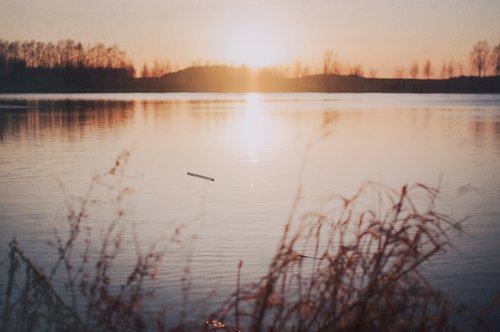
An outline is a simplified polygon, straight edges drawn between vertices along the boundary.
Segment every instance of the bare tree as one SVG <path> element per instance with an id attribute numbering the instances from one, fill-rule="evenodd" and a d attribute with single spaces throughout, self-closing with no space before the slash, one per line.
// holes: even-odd
<path id="1" fill-rule="evenodd" d="M 333 50 L 329 49 L 328 49 L 324 51 L 323 56 L 323 74 L 328 75 L 332 73 L 332 66 L 334 59 L 335 56 Z"/>
<path id="2" fill-rule="evenodd" d="M 170 73 L 172 70 L 172 66 L 169 60 L 167 58 L 163 64 L 162 69 L 162 75 Z"/>
<path id="3" fill-rule="evenodd" d="M 470 63 L 473 71 L 477 71 L 479 77 L 483 76 L 484 77 L 486 73 L 488 57 L 489 57 L 490 49 L 487 41 L 478 41 L 474 46 L 470 53 Z"/>
<path id="4" fill-rule="evenodd" d="M 369 70 L 368 75 L 369 78 L 376 78 L 378 73 L 378 71 L 377 70 L 372 68 L 372 69 Z"/>
<path id="5" fill-rule="evenodd" d="M 349 73 L 351 75 L 357 76 L 361 77 L 364 76 L 364 71 L 362 65 L 358 64 L 357 64 L 355 65 L 354 65 L 350 68 Z"/>
<path id="6" fill-rule="evenodd" d="M 446 67 L 447 78 L 451 78 L 455 77 L 455 68 L 454 63 L 452 59 L 451 58 Z"/>
<path id="7" fill-rule="evenodd" d="M 150 72 L 150 76 L 153 77 L 161 77 L 163 73 L 163 71 L 162 67 L 156 58 L 153 63 L 153 65 Z"/>
<path id="8" fill-rule="evenodd" d="M 464 76 L 464 67 L 462 63 L 459 63 L 456 65 L 457 71 L 458 76 Z"/>
<path id="9" fill-rule="evenodd" d="M 443 62 L 442 67 L 441 65 L 440 78 L 443 79 L 447 78 L 447 67 L 446 63 Z"/>
<path id="10" fill-rule="evenodd" d="M 145 62 L 141 71 L 141 77 L 146 78 L 146 77 L 150 77 L 150 73 L 148 67 L 146 63 Z"/>
<path id="11" fill-rule="evenodd" d="M 336 75 L 340 75 L 341 73 L 341 67 L 340 62 L 337 55 L 330 49 L 328 49 L 324 51 L 323 56 L 323 74 L 328 75 L 332 74 Z"/>
<path id="12" fill-rule="evenodd" d="M 500 43 L 496 45 L 492 52 L 490 61 L 495 75 L 498 76 L 500 75 Z"/>
<path id="13" fill-rule="evenodd" d="M 338 56 L 335 56 L 334 59 L 332 66 L 332 73 L 335 75 L 339 75 L 343 74 L 343 67 L 340 61 Z"/>
<path id="14" fill-rule="evenodd" d="M 404 67 L 398 66 L 394 71 L 393 77 L 397 79 L 403 79 L 405 75 L 405 71 Z"/>
<path id="15" fill-rule="evenodd" d="M 418 62 L 416 61 L 414 61 L 411 66 L 409 70 L 409 74 L 411 78 L 416 79 L 418 77 L 419 73 L 419 69 Z"/>
<path id="16" fill-rule="evenodd" d="M 427 80 L 428 79 L 433 75 L 433 73 L 432 64 L 430 60 L 428 59 L 427 59 L 424 65 L 423 69 L 423 73 Z"/>
<path id="17" fill-rule="evenodd" d="M 5 61 L 22 63 L 26 68 L 69 68 L 90 69 L 94 68 L 109 69 L 126 69 L 128 70 L 132 68 L 131 62 L 127 57 L 125 52 L 121 50 L 115 45 L 108 47 L 101 43 L 97 43 L 93 45 L 85 45 L 70 39 L 58 41 L 57 44 L 31 41 L 20 42 L 18 41 L 13 42 L 1 41 L 0 51 L 0 55 Z"/>

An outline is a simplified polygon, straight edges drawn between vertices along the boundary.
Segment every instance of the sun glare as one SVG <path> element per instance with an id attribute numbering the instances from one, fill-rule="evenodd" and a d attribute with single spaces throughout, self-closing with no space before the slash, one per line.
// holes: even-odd
<path id="1" fill-rule="evenodd" d="M 245 103 L 246 103 L 242 130 L 247 148 L 249 160 L 255 163 L 258 161 L 257 156 L 258 148 L 263 144 L 264 138 L 264 134 L 266 126 L 266 121 L 261 110 L 261 95 L 254 93 L 249 93 L 245 95 Z"/>
<path id="2" fill-rule="evenodd" d="M 247 93 L 245 96 L 245 101 L 246 105 L 245 109 L 248 111 L 252 111 L 257 112 L 259 108 L 259 106 L 261 99 L 262 98 L 260 94 L 256 93 Z"/>
<path id="3" fill-rule="evenodd" d="M 228 34 L 228 39 L 225 43 L 225 47 L 224 51 L 226 60 L 231 63 L 242 64 L 255 68 L 271 65 L 278 63 L 280 59 L 281 52 L 279 44 L 279 38 L 274 30 L 262 24 L 254 24 L 240 27 Z"/>

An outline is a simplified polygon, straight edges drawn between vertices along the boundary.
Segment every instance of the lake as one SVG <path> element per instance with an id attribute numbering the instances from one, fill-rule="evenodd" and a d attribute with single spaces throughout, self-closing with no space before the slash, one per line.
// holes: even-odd
<path id="1" fill-rule="evenodd" d="M 440 186 L 439 210 L 459 220 L 464 219 L 463 234 L 450 234 L 453 246 L 424 268 L 434 287 L 453 294 L 455 302 L 463 302 L 476 311 L 489 304 L 500 288 L 500 95 L 380 94 L 325 94 L 321 93 L 253 94 L 182 93 L 178 94 L 34 94 L 0 95 L 0 262 L 7 257 L 9 241 L 15 236 L 21 248 L 44 268 L 52 265 L 57 253 L 47 242 L 54 239 L 54 229 L 63 229 L 68 207 L 85 194 L 95 174 L 108 170 L 124 150 L 131 155 L 123 174 L 114 176 L 105 187 L 94 190 L 96 203 L 89 207 L 87 224 L 94 230 L 90 237 L 97 242 L 103 237 L 103 225 L 115 215 L 117 205 L 122 213 L 124 232 L 133 229 L 138 243 L 145 250 L 158 239 L 171 243 L 160 266 L 155 303 L 175 307 L 183 300 L 179 290 L 188 283 L 191 289 L 190 300 L 201 306 L 215 304 L 234 290 L 238 263 L 243 260 L 242 281 L 249 282 L 263 275 L 275 250 L 300 188 L 296 215 L 322 209 L 327 197 L 334 194 L 349 196 L 365 183 L 375 181 L 396 188 L 417 182 Z M 115 266 L 118 279 L 135 253 L 135 241 L 125 241 Z M 116 190 L 121 184 L 128 189 L 124 201 L 116 202 Z M 214 182 L 190 176 L 187 171 L 215 178 Z M 178 242 L 169 240 L 179 228 Z M 493 320 L 494 326 L 500 327 L 498 313 Z M 190 270 L 188 281 L 182 278 Z"/>

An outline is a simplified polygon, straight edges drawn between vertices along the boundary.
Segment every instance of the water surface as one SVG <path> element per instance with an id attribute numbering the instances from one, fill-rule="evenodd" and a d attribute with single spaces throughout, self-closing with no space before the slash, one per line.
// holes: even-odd
<path id="1" fill-rule="evenodd" d="M 377 181 L 396 188 L 417 182 L 441 186 L 439 209 L 458 219 L 465 218 L 463 235 L 452 234 L 453 247 L 425 268 L 433 284 L 477 310 L 489 302 L 499 290 L 500 270 L 500 120 L 500 95 L 324 94 L 310 94 L 108 94 L 56 95 L 1 95 L 0 103 L 0 257 L 6 257 L 8 243 L 14 236 L 29 255 L 47 267 L 54 259 L 54 249 L 46 244 L 67 214 L 66 203 L 72 195 L 83 196 L 95 174 L 111 167 L 119 154 L 126 150 L 132 154 L 123 181 L 132 189 L 124 205 L 124 225 L 134 225 L 141 246 L 146 248 L 159 237 L 169 239 L 176 228 L 182 227 L 182 242 L 169 249 L 160 271 L 156 302 L 177 305 L 180 298 L 170 285 L 182 286 L 184 269 L 189 266 L 193 299 L 200 303 L 211 303 L 233 291 L 238 261 L 244 261 L 243 276 L 244 281 L 254 280 L 265 272 L 291 210 L 297 190 L 301 189 L 298 213 L 321 210 L 330 194 L 352 195 L 366 181 Z M 91 236 L 97 241 L 101 235 L 98 230 L 114 213 L 109 207 L 93 208 L 88 222 L 96 230 Z M 134 246 L 127 241 L 117 265 L 118 276 L 127 264 L 127 255 L 133 257 Z M 188 170 L 215 178 L 214 183 L 187 176 Z M 95 194 L 108 201 L 113 191 Z M 205 297 L 215 288 L 216 295 Z"/>

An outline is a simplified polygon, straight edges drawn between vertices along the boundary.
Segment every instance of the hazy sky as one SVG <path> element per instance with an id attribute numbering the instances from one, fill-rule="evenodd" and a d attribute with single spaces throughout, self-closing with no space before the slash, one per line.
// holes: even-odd
<path id="1" fill-rule="evenodd" d="M 391 76 L 396 66 L 409 66 L 412 61 L 430 58 L 435 64 L 436 71 L 443 61 L 462 62 L 468 70 L 468 53 L 477 40 L 487 40 L 492 47 L 500 42 L 500 0 L 357 0 L 346 1 L 308 0 L 258 0 L 250 1 L 228 0 L 85 0 L 0 0 L 0 39 L 54 41 L 69 38 L 86 43 L 100 41 L 106 44 L 118 44 L 139 66 L 145 61 L 167 58 L 183 67 L 198 59 L 215 62 L 246 63 L 253 65 L 281 63 L 291 63 L 297 58 L 319 68 L 323 51 L 330 47 L 345 61 L 351 64 L 362 64 L 366 70 L 376 68 L 380 76 Z"/>

